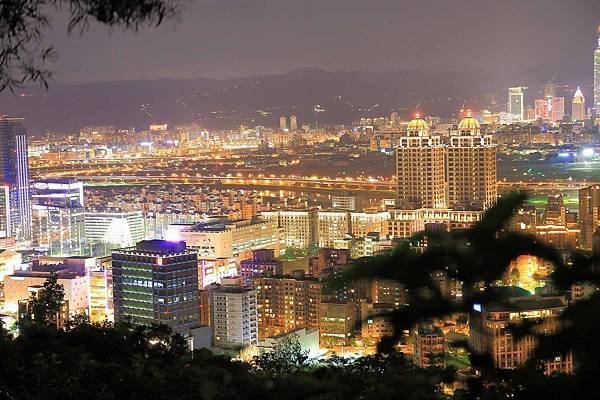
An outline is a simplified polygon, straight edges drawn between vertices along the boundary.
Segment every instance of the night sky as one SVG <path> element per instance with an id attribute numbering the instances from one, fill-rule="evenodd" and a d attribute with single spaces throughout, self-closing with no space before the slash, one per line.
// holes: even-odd
<path id="1" fill-rule="evenodd" d="M 592 50 L 596 47 L 597 27 L 600 23 L 600 0 L 319 0 L 307 1 L 275 0 L 197 0 L 186 2 L 179 20 L 168 21 L 161 27 L 136 33 L 124 33 L 95 26 L 81 38 L 76 35 L 67 38 L 63 16 L 54 16 L 54 29 L 47 37 L 60 54 L 54 67 L 57 82 L 67 83 L 118 80 L 207 77 L 218 79 L 285 72 L 302 67 L 314 66 L 332 70 L 362 70 L 379 71 L 405 69 L 419 69 L 427 71 L 464 71 L 506 76 L 519 74 L 551 76 L 556 72 L 562 77 L 591 81 Z"/>

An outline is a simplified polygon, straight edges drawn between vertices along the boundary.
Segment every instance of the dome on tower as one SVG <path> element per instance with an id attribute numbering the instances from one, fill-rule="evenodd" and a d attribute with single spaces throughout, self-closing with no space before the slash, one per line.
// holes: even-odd
<path id="1" fill-rule="evenodd" d="M 417 131 L 420 132 L 422 131 L 427 132 L 430 128 L 428 124 L 425 120 L 421 118 L 418 115 L 408 123 L 407 128 L 408 131 L 411 132 Z"/>
<path id="2" fill-rule="evenodd" d="M 476 119 L 471 116 L 467 116 L 459 122 L 458 127 L 458 131 L 463 131 L 468 130 L 468 131 L 481 129 L 480 128 L 480 123 Z"/>
<path id="3" fill-rule="evenodd" d="M 578 87 L 573 97 L 573 102 L 578 104 L 582 104 L 585 103 L 585 99 L 579 87 Z"/>

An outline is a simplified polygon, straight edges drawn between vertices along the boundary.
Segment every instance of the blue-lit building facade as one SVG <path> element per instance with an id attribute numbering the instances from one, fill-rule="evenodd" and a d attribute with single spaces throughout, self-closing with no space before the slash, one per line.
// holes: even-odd
<path id="1" fill-rule="evenodd" d="M 134 247 L 112 250 L 113 295 L 115 320 L 129 320 L 135 324 L 146 324 L 161 323 L 170 326 L 174 332 L 187 335 L 191 329 L 199 325 L 198 268 L 197 253 L 186 248 L 185 242 L 171 242 L 163 240 L 147 240 L 139 242 Z"/>
<path id="2" fill-rule="evenodd" d="M 0 116 L 0 184 L 8 187 L 9 194 L 8 203 L 9 215 L 6 236 L 13 236 L 20 240 L 30 240 L 32 232 L 31 223 L 32 222 L 29 184 L 27 142 L 27 132 L 24 119 Z"/>

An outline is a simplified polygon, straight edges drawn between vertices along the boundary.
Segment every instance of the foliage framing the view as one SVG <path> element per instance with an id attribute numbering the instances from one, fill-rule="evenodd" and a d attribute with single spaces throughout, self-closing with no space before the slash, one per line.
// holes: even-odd
<path id="1" fill-rule="evenodd" d="M 121 28 L 125 30 L 137 30 L 146 26 L 158 26 L 164 19 L 175 16 L 181 8 L 176 0 L 1 0 L 0 5 L 0 92 L 6 89 L 12 91 L 26 82 L 38 83 L 46 87 L 53 73 L 45 64 L 57 56 L 55 50 L 44 42 L 45 31 L 50 28 L 51 20 L 50 14 L 55 14 L 64 11 L 68 14 L 68 24 L 67 29 L 69 33 L 76 31 L 82 34 L 88 29 L 92 20 L 107 26 Z"/>

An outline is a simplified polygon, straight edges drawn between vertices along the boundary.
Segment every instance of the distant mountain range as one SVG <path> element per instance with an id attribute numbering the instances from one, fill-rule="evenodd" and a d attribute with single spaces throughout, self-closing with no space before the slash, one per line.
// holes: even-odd
<path id="1" fill-rule="evenodd" d="M 480 108 L 487 93 L 504 93 L 509 83 L 465 73 L 428 73 L 412 70 L 385 72 L 339 71 L 333 72 L 315 68 L 305 68 L 282 74 L 225 80 L 199 79 L 166 79 L 78 84 L 52 84 L 48 91 L 28 88 L 17 96 L 7 93 L 0 94 L 0 113 L 25 117 L 32 134 L 41 134 L 45 132 L 75 132 L 85 125 L 111 125 L 143 129 L 151 123 L 164 122 L 171 124 L 197 122 L 206 128 L 230 128 L 242 124 L 253 125 L 277 126 L 280 115 L 297 114 L 300 125 L 315 122 L 314 108 L 318 103 L 325 111 L 318 114 L 319 123 L 347 123 L 360 117 L 386 115 L 395 110 L 407 117 L 418 108 L 428 114 L 447 116 L 453 115 L 464 104 L 476 109 Z"/>

